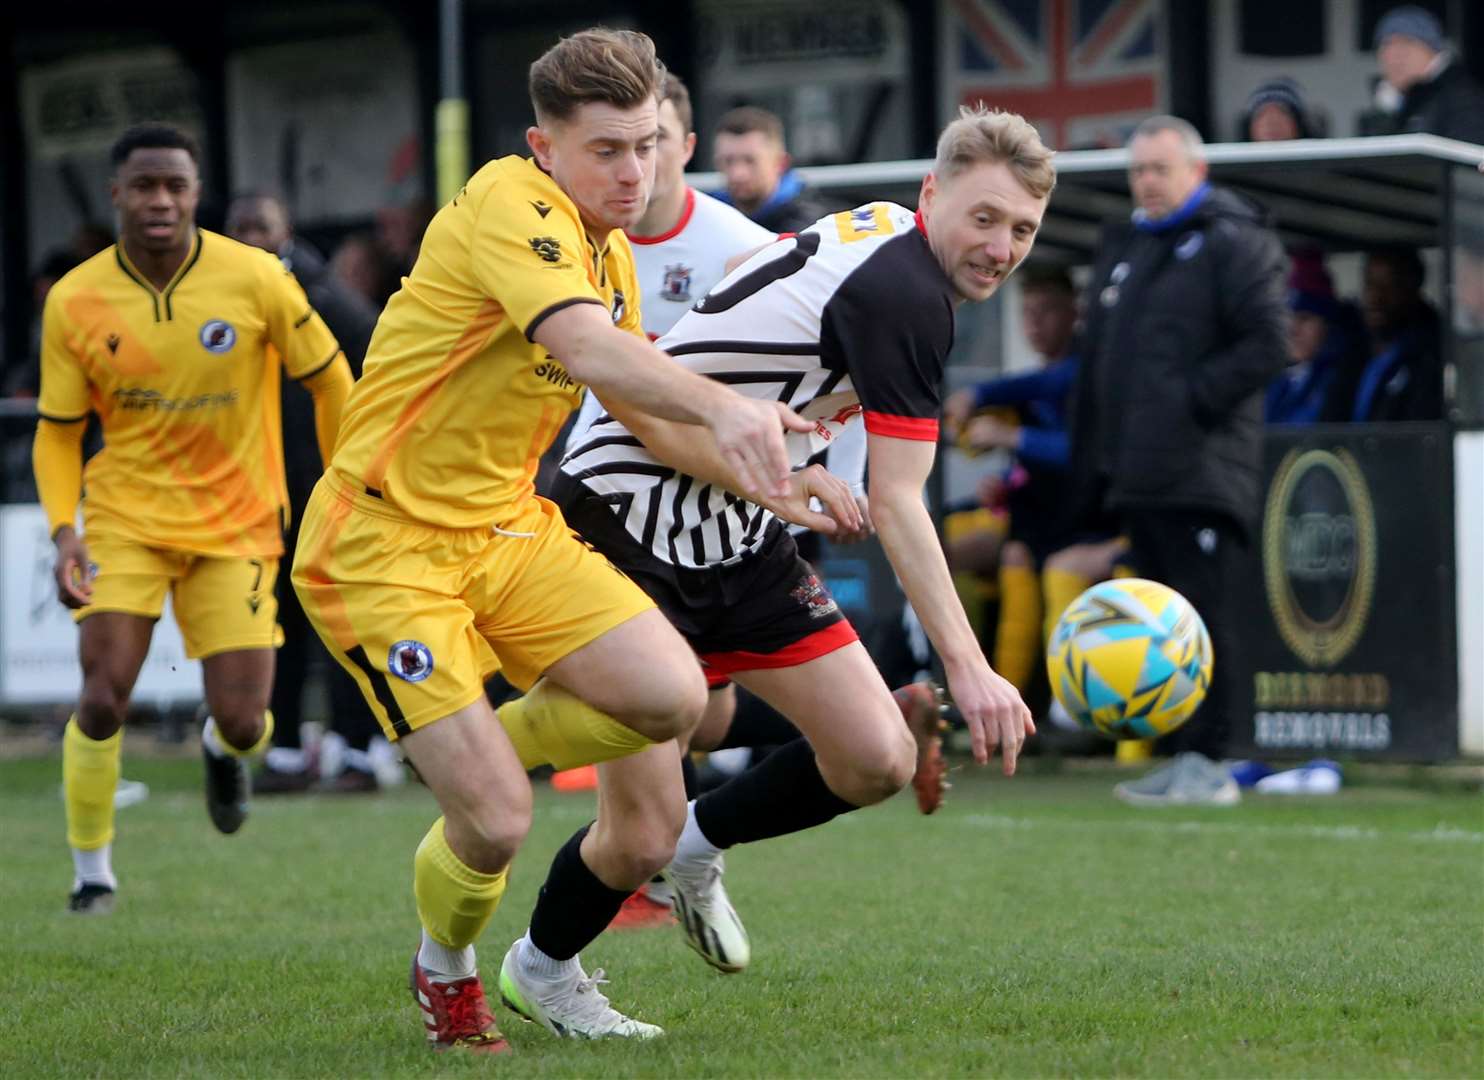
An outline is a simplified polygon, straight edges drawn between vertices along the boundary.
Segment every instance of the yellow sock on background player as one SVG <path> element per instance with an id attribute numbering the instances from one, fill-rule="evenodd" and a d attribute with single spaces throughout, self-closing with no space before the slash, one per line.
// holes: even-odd
<path id="1" fill-rule="evenodd" d="M 63 735 L 63 780 L 68 842 L 72 850 L 75 870 L 74 893 L 87 885 L 111 891 L 118 887 L 111 866 L 111 843 L 114 837 L 114 796 L 120 774 L 122 730 L 103 740 L 93 740 L 83 733 L 74 714 L 68 721 Z"/>
<path id="2" fill-rule="evenodd" d="M 994 669 L 1024 695 L 1028 692 L 1034 676 L 1036 662 L 1042 651 L 1042 589 L 1036 571 L 1032 566 L 1007 564 L 999 568 L 1000 607 L 994 650 Z"/>

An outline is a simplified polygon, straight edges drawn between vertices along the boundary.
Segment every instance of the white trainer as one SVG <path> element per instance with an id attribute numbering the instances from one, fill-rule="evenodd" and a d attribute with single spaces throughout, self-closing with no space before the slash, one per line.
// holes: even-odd
<path id="1" fill-rule="evenodd" d="M 523 942 L 518 940 L 505 954 L 499 977 L 499 988 L 504 1004 L 525 1020 L 538 1023 L 560 1038 L 597 1039 L 614 1037 L 647 1040 L 665 1034 L 661 1027 L 627 1017 L 615 1010 L 598 987 L 608 982 L 601 968 L 589 976 L 579 967 L 570 980 L 552 984 L 532 977 L 524 971 L 518 954 Z"/>
<path id="2" fill-rule="evenodd" d="M 721 880 L 724 869 L 724 858 L 719 855 L 711 859 L 692 863 L 673 862 L 663 873 L 674 890 L 674 906 L 688 944 L 716 969 L 727 973 L 738 973 L 746 968 L 750 960 L 750 944 L 747 932 L 730 902 Z"/>

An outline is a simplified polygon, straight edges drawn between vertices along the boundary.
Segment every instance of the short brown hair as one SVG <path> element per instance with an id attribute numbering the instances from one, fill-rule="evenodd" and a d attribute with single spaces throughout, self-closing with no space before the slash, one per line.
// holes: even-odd
<path id="1" fill-rule="evenodd" d="M 742 106 L 731 110 L 722 116 L 717 126 L 716 134 L 743 135 L 755 132 L 760 132 L 780 146 L 784 146 L 784 128 L 781 119 L 770 111 L 754 106 Z"/>
<path id="2" fill-rule="evenodd" d="M 661 103 L 668 101 L 672 103 L 682 128 L 682 135 L 687 135 L 693 131 L 694 116 L 690 93 L 683 81 L 672 73 L 666 73 L 660 95 Z"/>
<path id="3" fill-rule="evenodd" d="M 1044 145 L 1036 129 L 1020 115 L 980 105 L 976 107 L 961 106 L 959 116 L 947 125 L 939 139 L 933 172 L 945 181 L 979 163 L 1005 163 L 1019 182 L 1033 197 L 1048 198 L 1056 183 L 1053 152 Z"/>
<path id="4" fill-rule="evenodd" d="M 596 27 L 560 40 L 530 66 L 529 91 L 538 122 L 569 120 L 579 107 L 592 101 L 629 109 L 657 98 L 666 73 L 663 65 L 657 58 L 653 41 L 641 32 Z"/>

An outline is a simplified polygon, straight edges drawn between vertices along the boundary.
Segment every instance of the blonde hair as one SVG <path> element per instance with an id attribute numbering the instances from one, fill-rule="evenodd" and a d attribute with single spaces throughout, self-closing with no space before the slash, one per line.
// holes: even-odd
<path id="1" fill-rule="evenodd" d="M 657 101 L 667 72 L 657 57 L 652 39 L 640 32 L 596 27 L 560 40 L 529 67 L 529 93 L 538 122 L 568 120 L 584 103 L 599 102 L 630 109 L 647 101 Z"/>
<path id="2" fill-rule="evenodd" d="M 975 165 L 986 163 L 1005 163 L 1020 183 L 1035 198 L 1048 198 L 1056 184 L 1054 152 L 1045 146 L 1035 128 L 1020 115 L 979 105 L 961 107 L 958 117 L 946 126 L 939 138 L 933 172 L 941 179 L 947 180 Z"/>

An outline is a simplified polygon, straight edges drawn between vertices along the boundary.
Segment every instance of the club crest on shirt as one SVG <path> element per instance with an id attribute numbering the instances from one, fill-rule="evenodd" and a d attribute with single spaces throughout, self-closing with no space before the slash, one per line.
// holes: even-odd
<path id="1" fill-rule="evenodd" d="M 237 332 L 231 324 L 222 319 L 211 319 L 204 323 L 199 332 L 200 343 L 207 351 L 220 355 L 231 350 L 237 339 Z"/>
<path id="2" fill-rule="evenodd" d="M 692 269 L 682 264 L 666 265 L 661 291 L 661 296 L 664 300 L 685 303 L 691 300 Z"/>
<path id="3" fill-rule="evenodd" d="M 434 661 L 430 650 L 424 643 L 411 639 L 404 639 L 393 644 L 388 652 L 387 668 L 390 673 L 408 682 L 414 683 L 424 681 L 434 671 Z"/>
<path id="4" fill-rule="evenodd" d="M 618 324 L 623 318 L 626 310 L 626 302 L 623 290 L 615 289 L 612 304 L 612 319 L 614 324 Z"/>
<path id="5" fill-rule="evenodd" d="M 560 239 L 548 236 L 528 238 L 528 242 L 533 252 L 545 261 L 552 263 L 558 262 L 561 258 Z"/>

